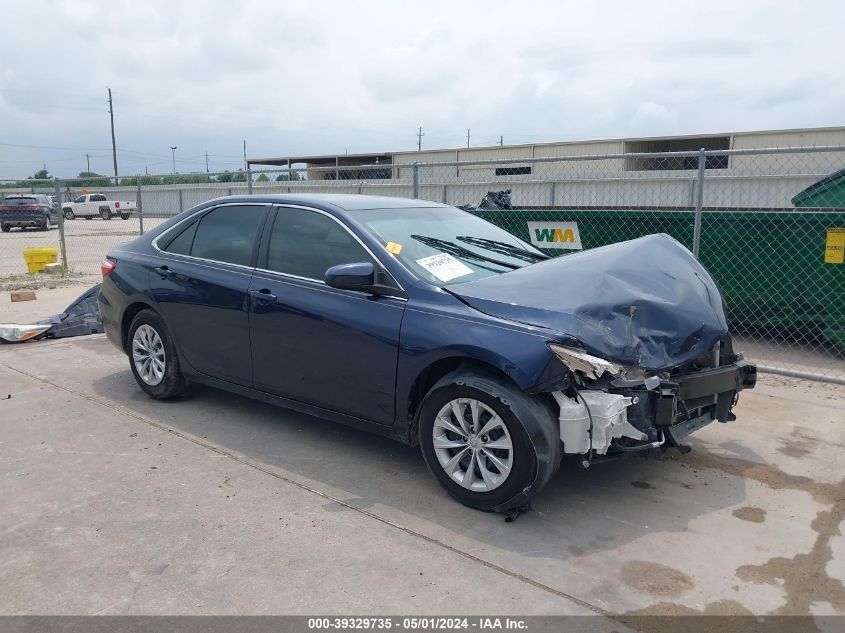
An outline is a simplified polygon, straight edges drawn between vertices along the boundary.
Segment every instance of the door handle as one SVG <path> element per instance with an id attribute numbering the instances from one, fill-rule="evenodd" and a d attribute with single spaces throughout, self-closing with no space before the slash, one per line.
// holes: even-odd
<path id="1" fill-rule="evenodd" d="M 165 279 L 172 274 L 173 274 L 171 270 L 166 265 L 162 265 L 164 266 L 154 268 L 154 270 L 157 274 L 161 276 L 162 279 Z"/>
<path id="2" fill-rule="evenodd" d="M 277 302 L 277 296 L 273 294 L 267 289 L 262 289 L 258 291 L 254 290 L 249 292 L 250 297 L 257 303 L 261 305 L 266 305 Z"/>

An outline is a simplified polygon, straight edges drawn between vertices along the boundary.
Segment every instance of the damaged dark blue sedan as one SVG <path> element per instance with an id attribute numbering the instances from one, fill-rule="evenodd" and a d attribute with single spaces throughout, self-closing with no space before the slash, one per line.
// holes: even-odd
<path id="1" fill-rule="evenodd" d="M 127 355 L 137 384 L 154 399 L 176 398 L 196 381 L 419 445 L 430 469 L 450 495 L 473 508 L 508 512 L 523 508 L 557 470 L 564 454 L 576 455 L 585 466 L 617 454 L 684 449 L 683 438 L 712 421 L 730 422 L 739 391 L 755 386 L 756 368 L 733 349 L 720 292 L 709 274 L 684 247 L 666 235 L 655 235 L 554 259 L 494 225 L 455 207 L 418 200 L 346 195 L 271 195 L 221 198 L 182 213 L 146 235 L 114 249 L 103 262 L 99 304 L 108 338 Z"/>

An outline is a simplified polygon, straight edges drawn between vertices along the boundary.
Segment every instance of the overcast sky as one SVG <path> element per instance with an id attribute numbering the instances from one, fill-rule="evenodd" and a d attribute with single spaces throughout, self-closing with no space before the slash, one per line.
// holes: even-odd
<path id="1" fill-rule="evenodd" d="M 85 152 L 91 155 L 91 171 L 112 173 L 106 87 L 113 89 L 119 170 L 122 175 L 170 172 L 173 144 L 179 172 L 204 171 L 206 150 L 212 171 L 242 167 L 242 141 L 251 157 L 414 149 L 418 125 L 424 126 L 423 148 L 462 147 L 469 127 L 473 146 L 529 142 L 845 125 L 845 45 L 840 31 L 845 20 L 845 3 L 838 1 L 631 2 L 447 1 L 194 2 L 147 0 L 142 2 L 59 0 L 52 2 L 1 2 L 7 20 L 0 36 L 0 177 L 25 177 L 45 164 L 52 175 L 69 176 L 85 170 Z"/>

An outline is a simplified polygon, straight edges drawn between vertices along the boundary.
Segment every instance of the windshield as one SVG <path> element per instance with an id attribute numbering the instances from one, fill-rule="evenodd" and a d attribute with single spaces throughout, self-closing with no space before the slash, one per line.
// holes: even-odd
<path id="1" fill-rule="evenodd" d="M 14 198 L 8 198 L 2 203 L 9 206 L 15 206 L 36 205 L 36 199 L 29 197 L 18 197 Z"/>
<path id="2" fill-rule="evenodd" d="M 379 240 L 384 244 L 385 248 L 421 279 L 438 286 L 475 280 L 513 270 L 547 258 L 543 253 L 500 228 L 468 212 L 452 207 L 356 210 L 353 216 Z"/>

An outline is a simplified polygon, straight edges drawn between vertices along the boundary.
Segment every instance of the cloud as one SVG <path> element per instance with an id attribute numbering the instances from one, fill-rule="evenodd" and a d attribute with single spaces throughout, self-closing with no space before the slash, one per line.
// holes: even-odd
<path id="1" fill-rule="evenodd" d="M 119 168 L 126 173 L 170 170 L 170 145 L 176 145 L 179 171 L 204 170 L 207 150 L 212 168 L 236 168 L 242 164 L 242 141 L 246 139 L 250 156 L 394 150 L 414 148 L 417 126 L 425 128 L 424 147 L 463 146 L 467 127 L 472 129 L 473 144 L 509 143 L 831 125 L 841 125 L 845 102 L 845 76 L 837 27 L 845 16 L 845 4 L 822 1 L 813 10 L 826 19 L 814 22 L 812 37 L 796 36 L 796 26 L 806 22 L 805 7 L 756 0 L 740 3 L 718 0 L 702 5 L 654 0 L 616 4 L 541 0 L 522 6 L 496 0 L 481 3 L 444 0 L 296 3 L 249 0 L 238 3 L 116 0 L 108 5 L 85 0 L 16 5 L 15 22 L 39 27 L 5 30 L 0 43 L 0 176 L 25 177 L 45 163 L 54 174 L 73 175 L 84 169 L 86 152 L 97 172 L 110 172 L 110 140 L 105 87 L 114 89 Z"/>

